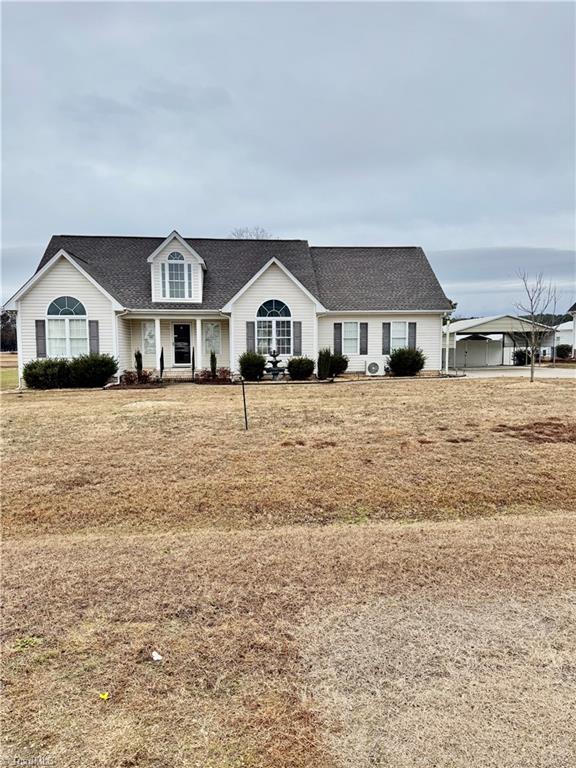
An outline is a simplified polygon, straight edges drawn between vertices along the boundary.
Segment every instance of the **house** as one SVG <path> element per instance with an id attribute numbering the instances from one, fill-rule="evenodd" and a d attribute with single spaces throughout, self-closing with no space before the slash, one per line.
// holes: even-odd
<path id="1" fill-rule="evenodd" d="M 568 345 L 574 350 L 574 319 L 559 324 L 551 334 L 546 338 L 543 350 L 544 355 L 551 356 L 553 346 Z"/>
<path id="2" fill-rule="evenodd" d="M 174 230 L 167 238 L 59 235 L 52 237 L 33 277 L 13 296 L 6 307 L 17 310 L 20 375 L 26 362 L 41 357 L 69 357 L 92 351 L 108 352 L 118 358 L 120 370 L 134 368 L 134 351 L 141 350 L 145 368 L 159 369 L 161 353 L 168 375 L 189 374 L 193 355 L 196 369 L 208 366 L 211 351 L 216 352 L 218 365 L 238 370 L 238 357 L 248 349 L 266 355 L 275 348 L 283 359 L 304 354 L 316 360 L 319 348 L 328 347 L 349 357 L 351 371 L 365 372 L 368 363 L 377 361 L 381 371 L 387 355 L 397 347 L 419 347 L 425 352 L 427 370 L 441 369 L 442 317 L 452 309 L 421 247 L 310 247 L 306 240 L 185 239 Z"/>
<path id="3" fill-rule="evenodd" d="M 449 367 L 464 368 L 487 367 L 514 365 L 514 350 L 528 348 L 533 325 L 529 320 L 511 315 L 500 315 L 461 320 L 447 323 L 444 328 L 444 349 L 449 348 Z M 549 326 L 536 323 L 543 346 L 553 329 Z"/>

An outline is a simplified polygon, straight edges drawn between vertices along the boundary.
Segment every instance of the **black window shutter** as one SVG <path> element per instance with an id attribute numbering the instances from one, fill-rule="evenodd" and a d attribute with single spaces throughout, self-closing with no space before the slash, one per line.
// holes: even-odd
<path id="1" fill-rule="evenodd" d="M 95 320 L 89 320 L 89 353 L 99 353 L 99 321 Z"/>
<path id="2" fill-rule="evenodd" d="M 360 355 L 368 355 L 368 322 L 361 322 L 359 325 L 359 333 L 360 337 L 359 352 Z"/>
<path id="3" fill-rule="evenodd" d="M 342 354 L 342 322 L 338 323 L 334 323 L 334 354 Z"/>
<path id="4" fill-rule="evenodd" d="M 298 355 L 298 356 L 302 354 L 302 325 L 301 321 L 293 321 L 293 355 Z"/>
<path id="5" fill-rule="evenodd" d="M 46 345 L 46 324 L 44 320 L 35 320 L 36 332 L 36 354 L 37 358 L 44 358 L 47 356 Z"/>
<path id="6" fill-rule="evenodd" d="M 408 322 L 408 349 L 416 349 L 416 322 Z"/>
<path id="7" fill-rule="evenodd" d="M 390 355 L 391 333 L 391 322 L 382 322 L 382 355 Z"/>
<path id="8" fill-rule="evenodd" d="M 246 321 L 246 351 L 251 352 L 255 351 L 255 321 Z"/>

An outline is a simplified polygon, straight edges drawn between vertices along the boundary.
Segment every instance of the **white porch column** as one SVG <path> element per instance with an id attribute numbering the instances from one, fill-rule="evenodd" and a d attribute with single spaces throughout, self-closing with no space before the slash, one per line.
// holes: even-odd
<path id="1" fill-rule="evenodd" d="M 196 342 L 195 363 L 196 369 L 202 369 L 202 322 L 200 318 L 196 318 Z"/>
<path id="2" fill-rule="evenodd" d="M 160 357 L 162 348 L 161 337 L 160 318 L 156 317 L 154 321 L 155 323 L 155 343 L 156 363 L 156 367 L 159 372 L 160 370 Z"/>
<path id="3" fill-rule="evenodd" d="M 446 348 L 444 364 L 444 370 L 445 374 L 448 374 L 449 368 L 449 362 L 450 340 L 450 320 L 448 320 L 446 326 Z M 456 355 L 456 350 L 455 353 Z"/>

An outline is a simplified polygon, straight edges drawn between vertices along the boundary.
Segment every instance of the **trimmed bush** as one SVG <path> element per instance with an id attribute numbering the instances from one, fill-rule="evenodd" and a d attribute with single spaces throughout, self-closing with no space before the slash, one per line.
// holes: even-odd
<path id="1" fill-rule="evenodd" d="M 265 357 L 255 352 L 244 352 L 239 359 L 240 372 L 243 378 L 249 381 L 259 381 L 263 375 L 266 363 Z"/>
<path id="2" fill-rule="evenodd" d="M 392 373 L 396 376 L 415 376 L 423 369 L 426 359 L 426 357 L 420 349 L 411 349 L 406 347 L 397 349 L 390 354 L 389 361 L 389 366 Z"/>
<path id="3" fill-rule="evenodd" d="M 23 367 L 23 377 L 28 387 L 35 389 L 42 389 L 65 388 L 70 387 L 70 368 L 68 359 L 54 358 L 47 358 L 30 361 Z"/>
<path id="4" fill-rule="evenodd" d="M 24 366 L 23 377 L 28 387 L 36 389 L 44 389 L 78 387 L 101 387 L 118 371 L 118 364 L 113 356 L 106 354 L 89 354 L 74 358 L 70 360 L 62 358 L 48 358 L 31 361 Z"/>
<path id="5" fill-rule="evenodd" d="M 69 363 L 70 369 L 71 387 L 102 387 L 118 372 L 118 364 L 116 359 L 112 355 L 106 354 L 93 353 L 72 358 Z"/>
<path id="6" fill-rule="evenodd" d="M 330 361 L 330 376 L 334 377 L 338 376 L 342 374 L 347 370 L 349 362 L 349 358 L 342 354 L 332 354 Z"/>
<path id="7" fill-rule="evenodd" d="M 567 344 L 561 344 L 556 347 L 556 357 L 560 359 L 566 359 L 570 358 L 572 353 L 572 349 L 571 345 Z"/>
<path id="8" fill-rule="evenodd" d="M 142 354 L 140 350 L 136 350 L 134 354 L 137 378 L 140 383 L 142 379 L 143 363 L 143 359 Z"/>
<path id="9" fill-rule="evenodd" d="M 303 356 L 301 357 L 293 357 L 288 361 L 287 368 L 289 375 L 292 380 L 305 380 L 311 377 L 314 370 L 314 361 L 307 357 Z"/>
<path id="10" fill-rule="evenodd" d="M 329 379 L 330 375 L 330 371 L 332 355 L 329 348 L 324 348 L 319 351 L 317 367 L 317 378 L 321 380 Z"/>
<path id="11" fill-rule="evenodd" d="M 513 355 L 514 365 L 519 366 L 529 365 L 531 360 L 531 355 L 529 350 L 521 349 L 516 349 Z"/>

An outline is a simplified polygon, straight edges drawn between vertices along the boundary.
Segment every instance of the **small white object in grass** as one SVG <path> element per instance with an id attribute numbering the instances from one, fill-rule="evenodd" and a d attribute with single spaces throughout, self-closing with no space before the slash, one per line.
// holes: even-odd
<path id="1" fill-rule="evenodd" d="M 158 652 L 154 650 L 151 655 L 153 661 L 160 661 L 164 658 Z"/>

